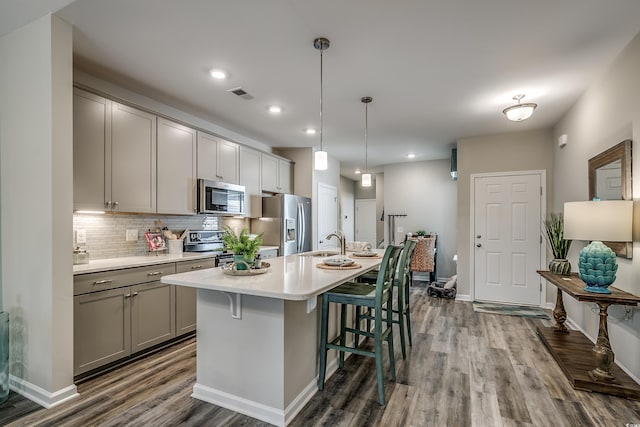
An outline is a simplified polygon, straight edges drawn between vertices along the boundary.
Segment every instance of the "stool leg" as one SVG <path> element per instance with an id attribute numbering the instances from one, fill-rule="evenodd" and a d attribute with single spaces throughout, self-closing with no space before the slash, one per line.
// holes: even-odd
<path id="1" fill-rule="evenodd" d="M 341 309 L 340 318 L 340 346 L 345 348 L 346 342 L 346 304 L 340 304 L 340 311 Z M 339 368 L 342 369 L 344 365 L 345 352 L 341 350 L 339 352 Z"/>
<path id="2" fill-rule="evenodd" d="M 327 297 L 324 294 L 322 298 L 321 317 L 320 348 L 319 349 L 319 364 L 318 387 L 319 391 L 323 390 L 324 383 L 326 371 L 327 347 L 326 348 L 327 341 L 328 319 L 329 302 Z"/>
<path id="3" fill-rule="evenodd" d="M 404 306 L 402 287 L 402 283 L 397 287 L 398 291 L 397 306 L 398 318 L 398 323 L 400 332 L 400 336 L 401 350 L 403 359 L 406 359 L 405 329 Z M 391 300 L 387 303 L 391 305 Z M 393 310 L 391 310 L 391 315 L 393 315 Z"/>
<path id="4" fill-rule="evenodd" d="M 382 324 L 381 313 L 379 313 L 375 320 L 374 325 L 375 353 L 376 374 L 377 380 L 378 395 L 380 404 L 385 405 L 384 388 L 383 375 L 382 352 Z"/>
<path id="5" fill-rule="evenodd" d="M 406 321 L 406 327 L 408 336 L 409 344 L 412 348 L 412 331 L 411 326 L 410 309 L 409 280 L 405 284 L 405 293 L 404 298 L 405 302 L 404 307 L 404 317 Z"/>
<path id="6" fill-rule="evenodd" d="M 394 345 L 393 334 L 392 309 L 392 305 L 389 305 L 388 309 L 387 324 L 387 328 L 389 328 L 388 341 L 388 346 L 390 366 L 391 376 L 392 381 L 396 382 L 395 358 Z"/>
<path id="7" fill-rule="evenodd" d="M 356 310 L 355 315 L 356 316 L 355 323 L 355 328 L 359 330 L 360 330 L 361 326 L 361 308 L 360 306 L 356 306 Z M 354 339 L 354 347 L 358 348 L 359 344 L 359 341 L 360 335 L 356 333 Z"/>

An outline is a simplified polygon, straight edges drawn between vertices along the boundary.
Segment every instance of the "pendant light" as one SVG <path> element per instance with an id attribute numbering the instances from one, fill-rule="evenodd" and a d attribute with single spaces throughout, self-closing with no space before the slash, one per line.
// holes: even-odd
<path id="1" fill-rule="evenodd" d="M 314 47 L 320 51 L 320 150 L 315 152 L 314 166 L 315 170 L 326 170 L 328 167 L 328 163 L 327 152 L 323 150 L 323 51 L 329 48 L 330 42 L 327 38 L 319 37 L 314 40 Z"/>
<path id="2" fill-rule="evenodd" d="M 514 121 L 522 121 L 528 119 L 533 113 L 538 104 L 533 103 L 529 103 L 521 104 L 520 101 L 526 96 L 523 94 L 518 94 L 512 98 L 518 102 L 518 103 L 503 110 L 503 112 L 509 120 Z"/>
<path id="3" fill-rule="evenodd" d="M 372 101 L 372 97 L 367 96 L 361 98 L 361 102 L 365 104 L 365 167 L 364 172 L 361 176 L 362 187 L 372 187 L 372 179 L 371 175 L 368 171 L 368 104 Z"/>

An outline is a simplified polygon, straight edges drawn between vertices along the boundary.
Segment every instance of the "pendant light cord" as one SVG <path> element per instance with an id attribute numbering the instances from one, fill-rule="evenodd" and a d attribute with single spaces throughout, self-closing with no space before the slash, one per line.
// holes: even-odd
<path id="1" fill-rule="evenodd" d="M 320 151 L 323 151 L 323 50 L 320 50 Z"/>
<path id="2" fill-rule="evenodd" d="M 367 173 L 368 167 L 368 103 L 365 103 L 365 173 Z"/>

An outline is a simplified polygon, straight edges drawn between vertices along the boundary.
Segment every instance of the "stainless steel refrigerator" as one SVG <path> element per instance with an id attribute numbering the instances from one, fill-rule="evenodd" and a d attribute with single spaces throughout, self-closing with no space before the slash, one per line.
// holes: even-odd
<path id="1" fill-rule="evenodd" d="M 311 250 L 311 199 L 305 197 L 289 194 L 280 194 L 262 198 L 262 217 L 251 221 L 251 233 L 263 233 L 263 245 L 272 246 L 279 246 L 279 256 L 294 254 Z"/>

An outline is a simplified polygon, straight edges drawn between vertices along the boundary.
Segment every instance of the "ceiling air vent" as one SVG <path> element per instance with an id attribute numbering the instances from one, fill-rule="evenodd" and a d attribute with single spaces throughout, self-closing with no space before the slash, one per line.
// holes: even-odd
<path id="1" fill-rule="evenodd" d="M 246 100 L 250 100 L 255 98 L 239 86 L 238 88 L 229 89 L 228 91 Z"/>

